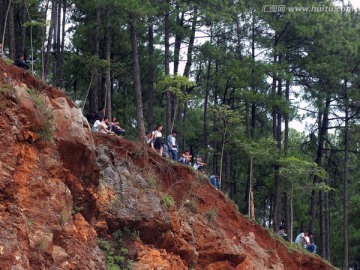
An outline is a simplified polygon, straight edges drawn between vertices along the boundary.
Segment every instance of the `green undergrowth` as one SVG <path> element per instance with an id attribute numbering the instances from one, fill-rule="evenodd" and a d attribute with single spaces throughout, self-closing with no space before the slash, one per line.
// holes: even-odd
<path id="1" fill-rule="evenodd" d="M 106 270 L 128 270 L 133 269 L 133 263 L 128 257 L 129 252 L 127 246 L 129 243 L 133 243 L 138 237 L 137 232 L 131 231 L 127 228 L 123 228 L 123 229 L 115 231 L 112 235 L 111 239 L 107 240 L 108 239 L 98 239 L 99 246 L 103 251 L 105 256 L 106 262 Z"/>
<path id="2" fill-rule="evenodd" d="M 176 204 L 174 199 L 171 195 L 167 194 L 166 194 L 162 196 L 162 202 L 166 208 L 167 209 L 169 210 L 173 208 L 175 205 Z"/>
<path id="3" fill-rule="evenodd" d="M 48 142 L 52 142 L 53 140 L 53 134 L 55 129 L 53 119 L 54 121 L 54 117 L 51 111 L 47 105 L 45 95 L 33 89 L 29 89 L 27 90 L 33 102 L 43 117 L 43 121 L 37 126 L 33 126 L 33 131 L 39 134 L 40 139 L 41 139 Z"/>
<path id="4" fill-rule="evenodd" d="M 218 215 L 218 212 L 216 210 L 210 209 L 212 210 L 208 210 L 205 214 L 205 215 L 208 220 L 208 221 L 213 222 L 215 222 Z"/>

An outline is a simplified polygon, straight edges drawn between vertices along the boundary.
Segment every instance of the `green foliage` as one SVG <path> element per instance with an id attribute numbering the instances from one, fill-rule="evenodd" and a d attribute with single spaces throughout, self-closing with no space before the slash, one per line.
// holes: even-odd
<path id="1" fill-rule="evenodd" d="M 326 177 L 326 173 L 323 169 L 319 168 L 315 162 L 310 162 L 302 160 L 293 156 L 292 156 L 284 158 L 280 158 L 278 162 L 281 167 L 281 174 L 288 176 L 296 176 L 300 178 L 302 178 L 306 175 L 316 175 L 322 178 Z"/>
<path id="2" fill-rule="evenodd" d="M 128 254 L 128 250 L 126 247 L 127 244 L 133 242 L 137 239 L 137 233 L 131 231 L 126 228 L 116 231 L 112 234 L 112 238 L 109 240 L 102 239 L 98 239 L 99 246 L 103 251 L 105 255 L 106 261 L 106 269 L 119 270 L 129 270 L 133 268 L 133 264 L 131 260 L 129 260 L 127 256 Z"/>
<path id="3" fill-rule="evenodd" d="M 185 102 L 189 100 L 190 96 L 186 92 L 182 91 L 187 88 L 194 87 L 196 84 L 188 79 L 187 77 L 175 75 L 170 75 L 172 76 L 165 76 L 164 80 L 159 81 L 157 87 L 162 91 L 166 91 L 168 90 L 176 96 L 176 98 L 182 102 Z"/>
<path id="4" fill-rule="evenodd" d="M 172 196 L 168 194 L 164 194 L 162 197 L 162 202 L 167 209 L 169 210 L 173 208 L 176 204 L 176 203 Z"/>
<path id="5" fill-rule="evenodd" d="M 75 205 L 74 203 L 73 208 L 71 212 L 72 215 L 74 215 L 81 212 L 83 209 L 83 207 L 76 204 Z"/>
<path id="6" fill-rule="evenodd" d="M 215 221 L 218 215 L 218 212 L 215 210 L 209 210 L 205 213 L 205 217 L 209 220 L 207 221 L 213 222 Z"/>
<path id="7" fill-rule="evenodd" d="M 53 140 L 53 134 L 55 129 L 53 121 L 54 116 L 53 115 L 46 102 L 46 98 L 45 95 L 33 89 L 29 89 L 27 90 L 31 97 L 38 110 L 39 110 L 43 118 L 43 121 L 37 126 L 33 126 L 33 130 L 38 133 L 40 138 L 45 141 L 50 142 L 54 141 Z"/>
<path id="8" fill-rule="evenodd" d="M 224 137 L 224 141 L 227 142 L 232 139 L 236 136 L 240 135 L 244 130 L 243 124 L 243 119 L 239 112 L 230 108 L 229 106 L 223 105 L 218 106 L 213 106 L 209 108 L 210 115 L 215 120 L 211 124 L 213 128 L 217 130 L 222 137 Z"/>
<path id="9" fill-rule="evenodd" d="M 244 151 L 251 157 L 262 160 L 273 160 L 276 155 L 276 141 L 273 140 L 273 138 L 261 138 L 257 140 L 248 140 L 244 139 L 242 140 L 238 140 L 237 142 Z"/>

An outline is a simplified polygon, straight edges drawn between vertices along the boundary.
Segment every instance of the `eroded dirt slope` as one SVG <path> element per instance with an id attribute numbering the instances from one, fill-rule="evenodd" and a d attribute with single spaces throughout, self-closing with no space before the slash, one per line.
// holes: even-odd
<path id="1" fill-rule="evenodd" d="M 222 270 L 243 269 L 334 269 L 314 255 L 306 254 L 295 251 L 290 251 L 267 231 L 238 214 L 235 207 L 223 194 L 212 187 L 207 180 L 189 167 L 166 161 L 153 152 L 139 144 L 130 142 L 123 138 L 92 133 L 80 110 L 60 91 L 36 80 L 27 72 L 5 64 L 0 59 L 0 269 L 106 269 L 105 255 L 98 245 L 98 238 L 110 239 L 113 232 L 125 228 L 138 233 L 138 238 L 128 242 L 129 257 L 134 261 L 134 269 L 174 269 Z M 175 205 L 168 204 L 169 198 L 174 198 Z"/>

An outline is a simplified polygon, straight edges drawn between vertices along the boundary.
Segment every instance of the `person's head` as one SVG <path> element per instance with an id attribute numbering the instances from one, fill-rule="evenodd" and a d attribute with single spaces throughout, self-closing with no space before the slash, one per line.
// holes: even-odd
<path id="1" fill-rule="evenodd" d="M 109 122 L 109 118 L 108 117 L 104 117 L 104 122 L 107 123 Z"/>
<path id="2" fill-rule="evenodd" d="M 308 230 L 304 230 L 304 236 L 308 236 L 309 232 Z"/>
<path id="3" fill-rule="evenodd" d="M 285 225 L 281 224 L 283 225 L 280 225 L 279 229 L 281 230 L 285 230 Z"/>
<path id="4" fill-rule="evenodd" d="M 177 133 L 174 129 L 171 134 L 172 134 L 172 136 L 176 137 Z"/>
<path id="5" fill-rule="evenodd" d="M 100 109 L 99 107 L 99 112 L 103 114 L 105 113 L 105 109 L 101 107 Z"/>
<path id="6" fill-rule="evenodd" d="M 163 126 L 159 124 L 157 125 L 155 130 L 160 131 L 162 130 Z"/>
<path id="7" fill-rule="evenodd" d="M 24 59 L 24 55 L 22 54 L 18 54 L 17 57 L 17 59 L 23 61 Z"/>
<path id="8" fill-rule="evenodd" d="M 150 138 L 152 136 L 152 132 L 151 131 L 147 131 L 145 134 L 146 136 Z"/>
<path id="9" fill-rule="evenodd" d="M 312 232 L 308 232 L 308 235 L 307 235 L 309 238 L 310 239 L 314 238 L 313 237 L 313 233 Z"/>
<path id="10" fill-rule="evenodd" d="M 188 150 L 184 150 L 184 154 L 186 155 L 190 155 L 190 151 Z"/>
<path id="11" fill-rule="evenodd" d="M 95 111 L 91 111 L 90 114 L 91 116 L 95 116 L 96 115 Z"/>
<path id="12" fill-rule="evenodd" d="M 98 116 L 98 120 L 101 122 L 105 121 L 104 120 L 104 116 L 100 116 L 99 118 Z"/>
<path id="13" fill-rule="evenodd" d="M 116 122 L 116 120 L 117 120 L 115 116 L 112 117 L 112 122 Z"/>

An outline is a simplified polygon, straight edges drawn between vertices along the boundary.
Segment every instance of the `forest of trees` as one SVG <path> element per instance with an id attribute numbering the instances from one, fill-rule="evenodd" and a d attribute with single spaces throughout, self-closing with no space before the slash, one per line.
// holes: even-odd
<path id="1" fill-rule="evenodd" d="M 13 59 L 17 53 L 24 53 L 34 75 L 38 78 L 62 89 L 86 113 L 105 107 L 107 116 L 116 116 L 127 131 L 127 138 L 134 140 L 142 139 L 146 129 L 152 130 L 158 122 L 164 124 L 165 136 L 174 128 L 177 132 L 181 150 L 190 149 L 193 155 L 201 155 L 208 164 L 208 173 L 221 175 L 223 192 L 237 204 L 240 212 L 266 227 L 277 230 L 282 223 L 293 240 L 304 229 L 314 232 L 319 255 L 342 269 L 360 269 L 360 212 L 360 195 L 356 193 L 360 187 L 360 90 L 360 11 L 349 8 L 344 11 L 321 12 L 321 7 L 331 7 L 336 4 L 325 0 L 279 0 L 275 4 L 290 7 L 320 7 L 312 12 L 290 11 L 259 0 L 6 0 L 0 0 L 0 31 L 6 57 Z M 301 121 L 312 117 L 314 124 L 308 124 L 304 133 L 288 127 L 293 120 Z"/>

